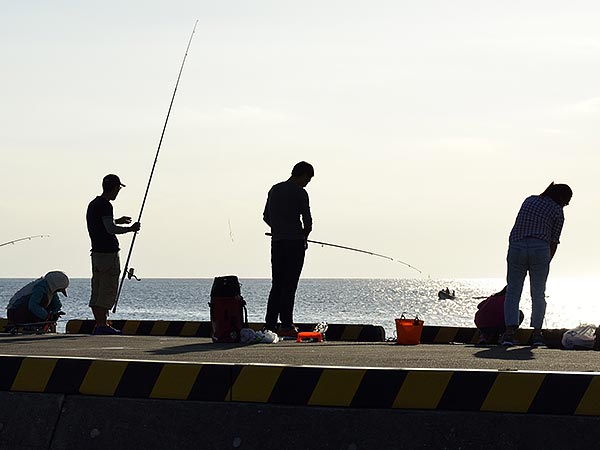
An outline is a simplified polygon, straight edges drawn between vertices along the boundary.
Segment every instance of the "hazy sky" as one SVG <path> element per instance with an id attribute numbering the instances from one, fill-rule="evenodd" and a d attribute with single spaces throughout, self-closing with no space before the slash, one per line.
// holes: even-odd
<path id="1" fill-rule="evenodd" d="M 242 277 L 270 277 L 269 246 L 261 213 L 269 186 L 287 178 L 294 164 L 302 159 L 314 164 L 316 175 L 308 187 L 314 219 L 313 238 L 385 254 L 412 264 L 431 277 L 504 277 L 508 234 L 523 198 L 541 192 L 552 180 L 570 184 L 574 192 L 551 276 L 597 276 L 600 272 L 598 178 L 600 163 L 600 3 L 593 1 L 325 1 L 63 1 L 0 1 L 0 89 L 0 189 L 0 242 L 38 233 L 51 236 L 0 248 L 0 277 L 36 277 L 50 270 L 63 270 L 73 277 L 90 277 L 89 244 L 85 223 L 86 204 L 101 192 L 100 182 L 105 173 L 118 173 L 127 185 L 114 203 L 115 214 L 137 217 L 179 67 L 195 20 L 199 21 L 165 137 L 131 263 L 140 277 L 210 277 L 232 273 Z M 312 246 L 307 256 L 303 277 L 412 277 L 421 275 L 401 265 L 358 253 Z M 131 235 L 120 236 L 123 263 Z"/>

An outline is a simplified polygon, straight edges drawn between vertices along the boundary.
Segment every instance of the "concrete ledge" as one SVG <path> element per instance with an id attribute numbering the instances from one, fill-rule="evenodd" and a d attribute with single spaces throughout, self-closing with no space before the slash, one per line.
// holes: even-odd
<path id="1" fill-rule="evenodd" d="M 47 450 L 50 446 L 55 428 L 58 421 L 65 395 L 59 395 L 24 393 L 0 392 L 0 449 L 23 450 Z"/>
<path id="2" fill-rule="evenodd" d="M 97 360 L 86 358 L 68 358 L 0 356 L 0 391 L 95 395 L 111 397 L 257 403 L 285 405 L 383 409 L 428 410 L 448 411 L 600 416 L 600 373 L 567 373 L 470 370 L 369 368 L 167 362 L 151 361 Z"/>
<path id="3" fill-rule="evenodd" d="M 535 449 L 558 450 L 577 448 L 596 448 L 600 437 L 599 419 L 592 417 L 573 417 L 453 412 L 356 409 L 206 402 L 66 396 L 56 421 L 44 417 L 48 406 L 57 411 L 57 396 L 48 394 L 11 394 L 13 401 L 24 401 L 20 410 L 28 415 L 5 417 L 0 435 L 0 449 L 94 450 L 142 448 L 146 450 L 187 449 L 219 450 L 225 449 L 268 450 L 295 449 L 314 450 L 430 449 L 497 450 Z M 32 428 L 20 426 L 32 421 L 48 423 L 36 433 L 43 438 L 40 442 L 32 438 Z M 0 397 L 3 401 L 8 394 L 0 392 Z"/>

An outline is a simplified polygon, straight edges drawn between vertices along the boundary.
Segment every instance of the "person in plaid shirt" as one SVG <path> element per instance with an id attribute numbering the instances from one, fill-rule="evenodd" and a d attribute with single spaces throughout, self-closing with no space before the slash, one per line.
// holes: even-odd
<path id="1" fill-rule="evenodd" d="M 567 184 L 555 184 L 553 181 L 541 195 L 533 195 L 525 199 L 520 209 L 509 237 L 509 247 L 507 257 L 507 285 L 504 309 L 506 331 L 502 339 L 502 345 L 511 346 L 516 344 L 514 336 L 519 323 L 519 304 L 525 278 L 529 272 L 532 303 L 531 326 L 534 330 L 532 338 L 532 345 L 537 346 L 545 345 L 541 331 L 546 309 L 545 292 L 546 282 L 549 272 L 550 261 L 555 254 L 564 222 L 563 208 L 568 205 L 572 197 L 572 190 Z"/>

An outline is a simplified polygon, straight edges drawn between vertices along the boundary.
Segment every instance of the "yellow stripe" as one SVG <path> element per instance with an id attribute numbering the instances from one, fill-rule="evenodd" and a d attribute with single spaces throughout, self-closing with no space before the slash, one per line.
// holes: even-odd
<path id="1" fill-rule="evenodd" d="M 586 391 L 575 412 L 575 414 L 580 415 L 592 415 L 596 416 L 600 415 L 600 376 L 594 376 L 591 381 Z"/>
<path id="2" fill-rule="evenodd" d="M 44 392 L 45 389 L 58 360 L 53 358 L 45 358 L 41 359 L 33 358 L 24 358 L 18 372 L 12 385 L 11 390 L 16 391 L 39 392 Z"/>
<path id="3" fill-rule="evenodd" d="M 531 405 L 545 377 L 545 374 L 523 373 L 500 373 L 497 377 L 486 398 L 481 408 L 482 411 L 526 413 Z"/>
<path id="4" fill-rule="evenodd" d="M 185 322 L 185 323 L 180 333 L 180 336 L 185 336 L 187 337 L 196 336 L 197 333 L 200 326 L 200 322 Z"/>
<path id="5" fill-rule="evenodd" d="M 366 369 L 324 369 L 308 403 L 309 405 L 332 406 L 349 406 L 366 372 Z"/>
<path id="6" fill-rule="evenodd" d="M 450 327 L 440 327 L 440 328 L 433 341 L 433 343 L 448 343 L 454 341 L 458 332 L 458 328 Z"/>
<path id="7" fill-rule="evenodd" d="M 165 364 L 162 369 L 158 378 L 150 395 L 151 398 L 174 399 L 187 399 L 192 389 L 202 367 L 201 365 L 179 364 Z"/>
<path id="8" fill-rule="evenodd" d="M 80 393 L 86 394 L 112 396 L 115 392 L 126 368 L 129 362 L 123 361 L 93 361 L 80 387 Z"/>
<path id="9" fill-rule="evenodd" d="M 358 325 L 346 325 L 342 334 L 340 338 L 341 341 L 356 341 L 358 338 L 363 328 L 362 326 Z"/>
<path id="10" fill-rule="evenodd" d="M 282 367 L 275 367 L 245 366 L 242 369 L 230 391 L 231 401 L 242 401 L 266 403 L 269 399 L 272 391 L 283 369 Z"/>
<path id="11" fill-rule="evenodd" d="M 141 322 L 140 321 L 130 320 L 126 320 L 124 324 L 122 331 L 122 334 L 127 335 L 136 335 Z"/>
<path id="12" fill-rule="evenodd" d="M 71 334 L 80 334 L 80 331 L 83 324 L 83 320 L 70 320 L 67 322 L 66 329 L 66 333 Z"/>
<path id="13" fill-rule="evenodd" d="M 151 337 L 152 336 L 165 336 L 167 330 L 170 323 L 169 321 L 156 321 L 153 326 L 150 332 Z"/>
<path id="14" fill-rule="evenodd" d="M 530 340 L 533 333 L 533 329 L 517 329 L 515 336 L 516 340 L 521 344 L 527 344 Z"/>
<path id="15" fill-rule="evenodd" d="M 452 372 L 438 371 L 416 371 L 409 372 L 403 383 L 393 404 L 393 408 L 420 409 L 436 409 L 443 394 L 452 376 Z"/>

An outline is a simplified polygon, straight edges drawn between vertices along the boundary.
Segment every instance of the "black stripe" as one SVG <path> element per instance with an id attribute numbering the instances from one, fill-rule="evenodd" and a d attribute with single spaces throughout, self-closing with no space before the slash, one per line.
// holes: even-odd
<path id="1" fill-rule="evenodd" d="M 454 339 L 455 342 L 464 343 L 471 343 L 476 333 L 477 329 L 471 328 L 459 328 Z"/>
<path id="2" fill-rule="evenodd" d="M 80 392 L 80 387 L 86 375 L 91 364 L 91 360 L 59 359 L 50 377 L 45 390 L 46 393 L 53 393 L 76 394 Z"/>
<path id="3" fill-rule="evenodd" d="M 187 399 L 191 400 L 214 401 L 223 401 L 228 400 L 227 395 L 232 385 L 232 366 L 220 365 L 214 365 L 203 365 Z"/>
<path id="4" fill-rule="evenodd" d="M 573 414 L 576 410 L 588 387 L 593 378 L 593 375 L 551 374 L 547 374 L 544 379 L 529 409 L 528 413 L 547 414 Z"/>
<path id="5" fill-rule="evenodd" d="M 369 369 L 365 374 L 354 397 L 350 406 L 353 407 L 378 408 L 391 408 L 402 384 L 407 376 L 407 372 L 398 370 L 381 370 Z"/>
<path id="6" fill-rule="evenodd" d="M 14 382 L 24 357 L 13 357 L 7 356 L 9 357 L 0 357 L 0 390 L 6 391 L 10 390 Z"/>
<path id="7" fill-rule="evenodd" d="M 445 410 L 475 411 L 479 411 L 493 384 L 498 374 L 493 372 L 454 372 L 450 381 L 438 405 L 438 409 Z"/>
<path id="8" fill-rule="evenodd" d="M 424 326 L 423 329 L 420 341 L 422 343 L 428 344 L 432 344 L 440 329 L 440 327 L 436 326 Z"/>
<path id="9" fill-rule="evenodd" d="M 195 336 L 198 337 L 204 337 L 208 338 L 212 336 L 212 327 L 211 322 L 201 322 L 199 326 Z"/>
<path id="10" fill-rule="evenodd" d="M 385 333 L 384 328 L 380 326 L 366 325 L 361 325 L 362 328 L 356 341 L 365 342 L 380 342 L 385 340 Z"/>
<path id="11" fill-rule="evenodd" d="M 275 403 L 293 405 L 307 405 L 323 371 L 323 369 L 315 368 L 285 367 L 281 373 L 274 387 L 268 402 Z"/>
<path id="12" fill-rule="evenodd" d="M 135 335 L 142 336 L 149 336 L 156 322 L 157 321 L 139 321 L 139 325 L 135 333 Z"/>
<path id="13" fill-rule="evenodd" d="M 333 341 L 338 341 L 340 340 L 342 335 L 345 330 L 346 326 L 342 325 L 330 324 L 325 334 L 326 334 L 326 340 Z"/>
<path id="14" fill-rule="evenodd" d="M 148 398 L 154 387 L 164 364 L 152 362 L 129 362 L 125 370 L 118 386 L 115 392 L 116 397 Z"/>
<path id="15" fill-rule="evenodd" d="M 180 336 L 183 329 L 184 325 L 187 322 L 179 321 L 171 321 L 169 323 L 165 333 L 166 336 Z"/>

